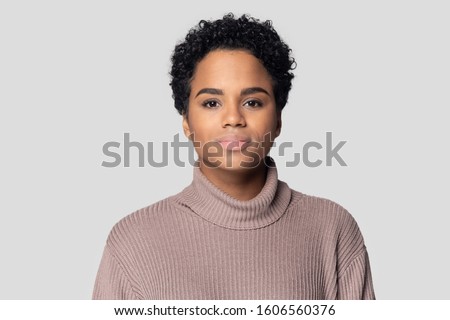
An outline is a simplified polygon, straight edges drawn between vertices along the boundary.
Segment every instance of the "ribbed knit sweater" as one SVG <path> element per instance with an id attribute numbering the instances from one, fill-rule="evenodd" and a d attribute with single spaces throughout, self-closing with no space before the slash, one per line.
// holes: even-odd
<path id="1" fill-rule="evenodd" d="M 277 169 L 273 167 L 268 168 L 265 185 L 257 196 L 247 201 L 237 200 L 219 189 L 207 179 L 198 167 L 194 167 L 192 183 L 179 193 L 126 216 L 113 227 L 107 240 L 94 287 L 93 299 L 154 299 L 175 300 L 225 299 L 240 300 L 247 299 L 260 300 L 265 299 L 276 300 L 375 299 L 367 251 L 361 233 L 353 217 L 341 206 L 329 200 L 304 194 L 290 189 L 285 182 L 278 180 Z"/>

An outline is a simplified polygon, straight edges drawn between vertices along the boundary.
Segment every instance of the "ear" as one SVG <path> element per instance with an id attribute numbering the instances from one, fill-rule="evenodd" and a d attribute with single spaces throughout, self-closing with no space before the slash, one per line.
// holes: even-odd
<path id="1" fill-rule="evenodd" d="M 191 138 L 191 132 L 190 127 L 188 121 L 187 114 L 184 112 L 182 115 L 182 125 L 185 136 L 190 140 Z"/>
<path id="2" fill-rule="evenodd" d="M 281 131 L 282 123 L 281 114 L 281 110 L 277 110 L 277 124 L 275 132 L 275 137 L 278 137 L 280 135 Z"/>

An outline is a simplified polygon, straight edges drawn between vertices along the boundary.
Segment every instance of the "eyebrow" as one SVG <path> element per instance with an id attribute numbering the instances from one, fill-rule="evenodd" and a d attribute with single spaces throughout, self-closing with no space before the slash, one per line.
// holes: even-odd
<path id="1" fill-rule="evenodd" d="M 252 88 L 247 88 L 242 90 L 241 92 L 241 96 L 249 95 L 255 93 L 264 93 L 270 96 L 270 94 L 264 89 L 260 87 L 250 87 Z"/>
<path id="2" fill-rule="evenodd" d="M 240 95 L 242 96 L 249 95 L 255 93 L 264 93 L 270 96 L 270 95 L 267 90 L 264 89 L 260 87 L 252 87 L 248 88 L 242 89 Z M 201 94 L 225 95 L 224 94 L 223 90 L 214 88 L 204 88 L 200 90 L 199 91 L 195 97 L 199 96 Z"/>
<path id="3" fill-rule="evenodd" d="M 204 88 L 200 90 L 195 97 L 199 96 L 201 94 L 210 94 L 219 95 L 223 95 L 223 91 L 221 89 L 209 88 Z"/>

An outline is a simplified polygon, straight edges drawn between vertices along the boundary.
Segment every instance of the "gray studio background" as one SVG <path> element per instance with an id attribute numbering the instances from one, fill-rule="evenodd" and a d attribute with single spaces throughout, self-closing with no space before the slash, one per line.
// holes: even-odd
<path id="1" fill-rule="evenodd" d="M 136 154 L 131 160 L 131 167 L 103 168 L 100 163 L 112 160 L 103 154 L 102 147 L 108 140 L 123 143 L 124 133 L 129 133 L 132 140 L 143 143 L 154 142 L 156 152 L 177 134 L 185 141 L 181 128 L 181 118 L 173 107 L 168 75 L 170 54 L 175 45 L 199 19 L 215 19 L 227 12 L 249 13 L 261 19 L 270 19 L 280 34 L 292 48 L 298 63 L 293 89 L 283 115 L 283 129 L 278 141 L 290 141 L 294 144 L 285 157 L 272 153 L 279 166 L 279 177 L 296 190 L 334 200 L 352 212 L 362 231 L 370 256 L 377 299 L 449 299 L 449 177 L 448 123 L 450 68 L 448 1 L 226 1 L 222 2 L 200 1 L 155 2 L 151 1 L 91 1 L 1 1 L 0 6 L 0 125 L 1 141 L 0 192 L 0 299 L 90 299 L 95 277 L 107 235 L 114 224 L 127 214 L 182 190 L 192 179 L 192 167 L 177 168 L 171 160 L 166 168 L 139 167 Z M 311 168 L 305 166 L 287 167 L 283 164 L 308 141 L 315 141 L 324 145 L 326 132 L 332 132 L 334 142 L 347 141 L 340 154 L 348 165 Z M 324 159 L 323 150 L 311 153 L 313 159 Z"/>

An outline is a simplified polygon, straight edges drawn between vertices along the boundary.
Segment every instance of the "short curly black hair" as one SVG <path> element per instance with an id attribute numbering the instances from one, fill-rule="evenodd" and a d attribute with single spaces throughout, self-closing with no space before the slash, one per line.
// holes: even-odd
<path id="1" fill-rule="evenodd" d="M 260 60 L 272 78 L 276 105 L 279 110 L 283 109 L 287 102 L 292 80 L 294 76 L 291 70 L 295 69 L 296 65 L 295 59 L 291 56 L 291 50 L 274 29 L 270 20 L 262 22 L 248 15 L 243 15 L 237 19 L 231 12 L 221 19 L 210 21 L 201 20 L 197 25 L 188 32 L 183 42 L 177 44 L 171 57 L 172 67 L 170 72 L 174 103 L 175 107 L 181 115 L 188 112 L 188 104 L 191 87 L 190 82 L 193 76 L 197 63 L 210 52 L 217 49 L 228 49 L 233 50 L 240 49 L 247 50 Z"/>

